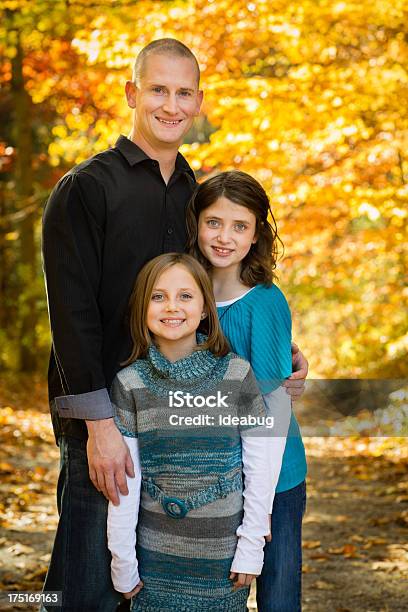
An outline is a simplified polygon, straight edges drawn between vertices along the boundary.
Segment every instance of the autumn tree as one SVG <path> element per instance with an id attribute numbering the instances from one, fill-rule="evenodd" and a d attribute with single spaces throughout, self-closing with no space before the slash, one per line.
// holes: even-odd
<path id="1" fill-rule="evenodd" d="M 0 316 L 2 331 L 0 364 L 17 367 L 23 371 L 34 371 L 38 365 L 38 350 L 49 343 L 47 328 L 45 299 L 39 253 L 39 233 L 42 208 L 51 187 L 63 172 L 83 155 L 106 147 L 106 139 L 98 143 L 102 120 L 104 133 L 109 130 L 111 118 L 118 117 L 115 95 L 107 95 L 114 77 L 105 64 L 100 64 L 84 69 L 83 57 L 74 44 L 75 32 L 86 25 L 97 15 L 96 5 L 72 2 L 11 0 L 2 3 L 1 10 L 0 43 L 3 59 L 0 71 L 2 128 L 0 142 L 2 159 L 1 170 L 0 246 L 2 274 L 0 278 L 1 306 Z M 58 141 L 69 133 L 71 137 L 71 152 L 62 160 L 59 156 Z"/>
<path id="2" fill-rule="evenodd" d="M 286 249 L 279 267 L 281 284 L 293 307 L 296 337 L 310 358 L 314 374 L 333 376 L 404 376 L 407 368 L 403 357 L 407 334 L 404 325 L 404 226 L 406 214 L 407 184 L 407 10 L 403 0 L 342 0 L 249 1 L 203 0 L 160 2 L 22 2 L 6 2 L 8 12 L 3 31 L 16 31 L 2 75 L 7 111 L 11 118 L 16 106 L 11 87 L 19 43 L 22 50 L 22 64 L 33 143 L 33 194 L 47 191 L 64 169 L 113 143 L 120 131 L 126 132 L 129 114 L 123 100 L 123 85 L 133 60 L 140 48 L 154 38 L 171 35 L 184 41 L 199 57 L 205 94 L 204 114 L 183 149 L 200 179 L 217 170 L 239 168 L 256 176 L 266 186 Z M 6 165 L 14 178 L 5 185 L 15 184 L 18 149 L 10 120 L 4 142 Z M 30 193 L 24 194 L 25 206 L 12 189 L 7 188 L 12 215 L 29 205 Z M 9 252 L 4 236 L 16 237 L 16 226 L 7 226 L 0 248 Z"/>

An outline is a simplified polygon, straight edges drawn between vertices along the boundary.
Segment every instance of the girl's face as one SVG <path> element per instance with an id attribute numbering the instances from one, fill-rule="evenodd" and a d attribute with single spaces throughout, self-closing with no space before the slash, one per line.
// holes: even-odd
<path id="1" fill-rule="evenodd" d="M 202 253 L 214 268 L 222 268 L 234 270 L 240 267 L 242 261 L 248 253 L 252 244 L 256 243 L 256 217 L 254 213 L 244 206 L 235 203 L 225 197 L 220 197 L 215 202 L 200 213 L 198 221 L 198 245 Z"/>
<path id="2" fill-rule="evenodd" d="M 147 311 L 147 324 L 148 328 L 160 345 L 162 343 L 181 341 L 186 344 L 191 343 L 192 347 L 196 345 L 196 331 L 205 312 L 203 296 L 199 287 L 190 272 L 181 264 L 176 264 L 161 274 L 155 284 Z"/>

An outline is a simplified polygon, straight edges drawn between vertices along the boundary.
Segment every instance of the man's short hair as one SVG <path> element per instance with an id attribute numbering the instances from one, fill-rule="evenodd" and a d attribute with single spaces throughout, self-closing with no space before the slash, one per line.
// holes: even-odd
<path id="1" fill-rule="evenodd" d="M 200 70 L 198 62 L 195 56 L 189 48 L 178 40 L 171 38 L 163 38 L 151 42 L 141 50 L 136 59 L 133 70 L 132 79 L 136 85 L 144 75 L 146 67 L 146 61 L 149 56 L 153 54 L 159 54 L 190 59 L 195 65 L 197 73 L 197 84 L 199 84 L 200 76 Z"/>

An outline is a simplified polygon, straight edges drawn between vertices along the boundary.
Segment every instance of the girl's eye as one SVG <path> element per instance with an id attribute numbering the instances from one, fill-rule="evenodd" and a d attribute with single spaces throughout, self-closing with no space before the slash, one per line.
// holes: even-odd
<path id="1" fill-rule="evenodd" d="M 214 220 L 210 219 L 209 221 L 208 219 L 208 223 L 207 221 L 209 227 L 213 227 L 214 228 L 219 226 L 219 222 L 216 220 Z"/>
<path id="2" fill-rule="evenodd" d="M 237 223 L 235 226 L 235 227 L 237 230 L 237 231 L 241 232 L 245 230 L 246 229 L 246 225 L 242 223 Z"/>
<path id="3" fill-rule="evenodd" d="M 187 293 L 183 293 L 182 295 L 181 293 L 181 297 L 183 300 L 187 300 L 192 299 L 192 295 Z"/>
<path id="4" fill-rule="evenodd" d="M 163 298 L 163 294 L 160 294 L 156 293 L 158 294 L 153 294 L 151 298 L 152 301 L 161 301 Z"/>

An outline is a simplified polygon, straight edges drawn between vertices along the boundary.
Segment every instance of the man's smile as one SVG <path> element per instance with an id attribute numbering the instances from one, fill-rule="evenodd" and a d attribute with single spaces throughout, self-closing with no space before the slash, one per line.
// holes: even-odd
<path id="1" fill-rule="evenodd" d="M 155 117 L 159 122 L 165 125 L 172 126 L 179 125 L 183 120 L 184 119 L 171 120 L 167 120 L 159 117 Z"/>

